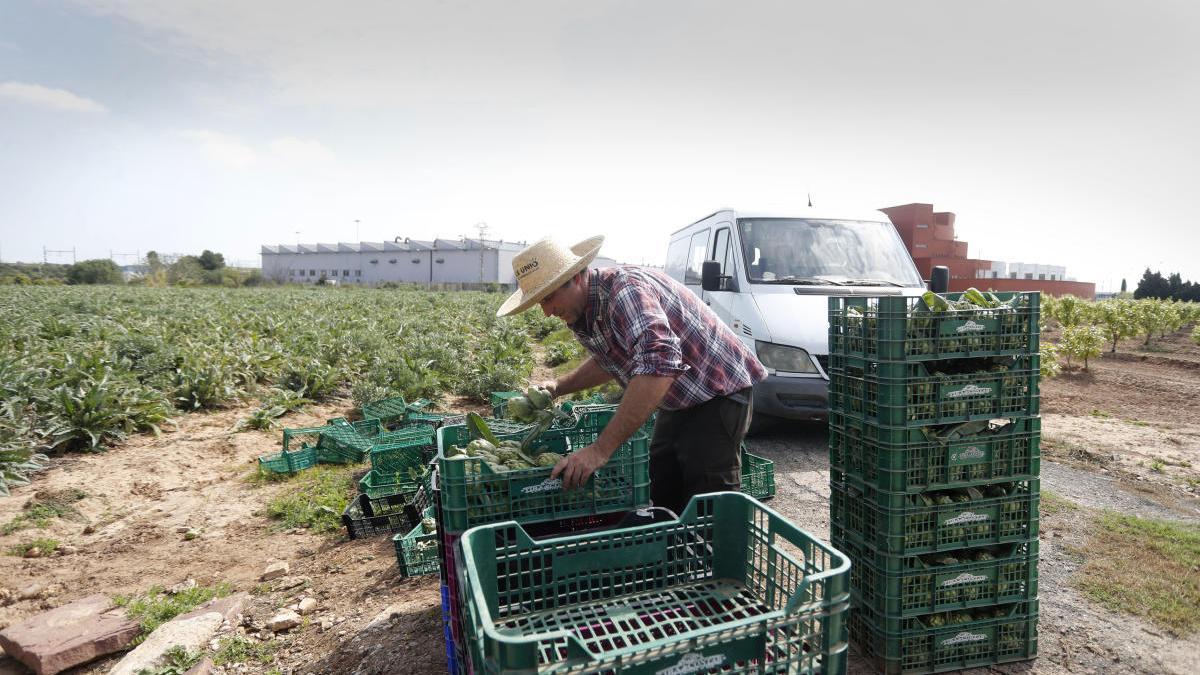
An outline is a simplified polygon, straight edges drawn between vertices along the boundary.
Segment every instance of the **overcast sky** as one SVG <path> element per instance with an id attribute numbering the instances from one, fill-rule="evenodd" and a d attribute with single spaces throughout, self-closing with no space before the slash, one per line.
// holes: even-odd
<path id="1" fill-rule="evenodd" d="M 441 1 L 303 2 L 299 0 L 0 0 L 0 260 L 39 261 L 44 249 L 76 249 L 80 259 L 149 250 L 188 253 L 208 248 L 256 265 L 261 244 L 356 241 L 411 237 L 476 235 L 475 223 L 487 222 L 490 237 L 531 240 L 550 234 L 571 242 L 599 232 L 608 236 L 604 254 L 629 262 L 662 262 L 668 233 L 725 205 L 746 209 L 802 204 L 809 191 L 816 203 L 878 207 L 922 201 L 957 213 L 958 237 L 969 242 L 972 257 L 1067 266 L 1069 275 L 1114 289 L 1125 276 L 1133 286 L 1146 265 L 1200 281 L 1200 237 L 1195 205 L 1200 177 L 1200 4 L 1188 0 L 1133 2 L 1127 0 L 834 2 L 682 1 Z"/>

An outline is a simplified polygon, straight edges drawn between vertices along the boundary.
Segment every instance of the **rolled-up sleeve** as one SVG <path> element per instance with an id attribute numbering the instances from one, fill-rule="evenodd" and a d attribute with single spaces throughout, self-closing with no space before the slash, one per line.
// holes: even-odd
<path id="1" fill-rule="evenodd" d="M 676 377 L 689 370 L 684 361 L 679 337 L 671 328 L 667 314 L 655 294 L 634 281 L 619 284 L 614 288 L 611 300 L 614 316 L 624 319 L 612 322 L 613 337 L 630 355 L 629 376 L 648 375 L 664 377 Z"/>

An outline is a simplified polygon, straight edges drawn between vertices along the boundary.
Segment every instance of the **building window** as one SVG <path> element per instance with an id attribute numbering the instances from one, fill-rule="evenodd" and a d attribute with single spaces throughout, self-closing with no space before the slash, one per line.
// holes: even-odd
<path id="1" fill-rule="evenodd" d="M 389 259 L 389 264 L 395 264 L 397 263 L 397 259 L 395 258 Z"/>
<path id="2" fill-rule="evenodd" d="M 289 269 L 289 275 L 290 277 L 294 277 L 295 275 L 295 270 L 291 269 Z"/>
<path id="3" fill-rule="evenodd" d="M 349 277 L 350 275 L 350 270 L 348 269 L 344 269 L 343 272 L 343 276 L 345 277 Z"/>
<path id="4" fill-rule="evenodd" d="M 926 229 L 929 227 L 928 224 L 922 223 L 916 225 L 916 227 L 922 229 Z"/>
<path id="5" fill-rule="evenodd" d="M 1044 274 L 1039 274 L 1038 277 L 1039 280 L 1045 280 L 1045 274 L 1043 273 Z"/>
<path id="6" fill-rule="evenodd" d="M 1012 272 L 1009 274 L 1009 278 L 1011 279 L 1015 279 L 1017 278 L 1017 274 L 1016 272 Z"/>
<path id="7" fill-rule="evenodd" d="M 1056 280 L 1056 276 L 1055 274 L 1051 274 L 1050 276 L 1050 280 Z"/>
<path id="8" fill-rule="evenodd" d="M 370 265 L 371 264 L 378 264 L 378 259 L 373 259 L 369 260 Z"/>
<path id="9" fill-rule="evenodd" d="M 915 248 L 927 248 L 927 245 L 925 244 L 915 244 Z"/>
<path id="10" fill-rule="evenodd" d="M 357 277 L 361 277 L 362 275 L 362 270 L 355 270 L 355 276 Z"/>
<path id="11" fill-rule="evenodd" d="M 315 269 L 310 269 L 309 272 L 309 276 L 313 276 L 313 277 L 317 276 L 317 273 Z"/>
<path id="12" fill-rule="evenodd" d="M 1032 277 L 1032 273 L 1025 273 L 1024 278 L 1028 280 L 1032 280 L 1033 276 Z"/>
<path id="13" fill-rule="evenodd" d="M 994 270 L 992 272 L 992 278 L 998 278 L 998 271 Z"/>

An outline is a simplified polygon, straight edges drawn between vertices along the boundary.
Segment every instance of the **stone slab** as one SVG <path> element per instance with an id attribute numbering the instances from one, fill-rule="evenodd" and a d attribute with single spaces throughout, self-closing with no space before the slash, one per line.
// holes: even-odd
<path id="1" fill-rule="evenodd" d="M 124 610 L 118 608 L 106 594 L 94 594 L 33 617 L 0 631 L 0 645 L 8 655 L 40 675 L 54 675 L 75 666 L 124 649 L 141 632 L 138 623 L 126 617 Z"/>
<path id="2" fill-rule="evenodd" d="M 233 620 L 241 611 L 248 596 L 242 592 L 225 598 L 212 600 L 189 612 L 176 617 L 158 627 L 144 641 L 128 654 L 109 671 L 109 675 L 134 675 L 143 669 L 151 668 L 157 665 L 166 651 L 172 647 L 180 646 L 192 652 L 204 648 L 224 622 Z"/>

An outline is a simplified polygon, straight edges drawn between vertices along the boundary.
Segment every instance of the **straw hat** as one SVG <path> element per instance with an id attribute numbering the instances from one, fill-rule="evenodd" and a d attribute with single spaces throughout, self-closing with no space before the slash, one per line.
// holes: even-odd
<path id="1" fill-rule="evenodd" d="M 523 312 L 556 290 L 589 264 L 597 255 L 604 240 L 604 236 L 595 236 L 578 243 L 567 249 L 548 238 L 537 242 L 518 253 L 512 262 L 518 288 L 502 305 L 497 311 L 497 316 L 506 316 Z"/>

